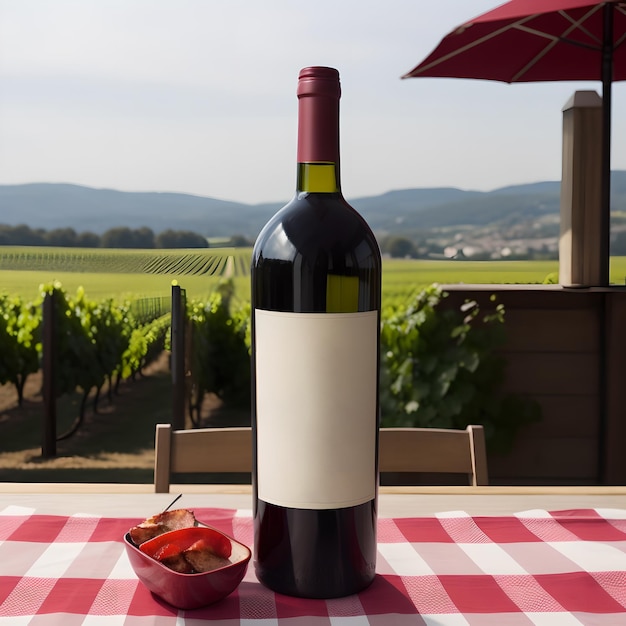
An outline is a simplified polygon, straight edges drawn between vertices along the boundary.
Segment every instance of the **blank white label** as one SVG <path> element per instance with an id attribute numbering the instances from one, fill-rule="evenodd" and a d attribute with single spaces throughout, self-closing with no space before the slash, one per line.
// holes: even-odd
<path id="1" fill-rule="evenodd" d="M 376 487 L 375 455 L 377 426 L 378 316 L 377 311 L 331 314 L 274 312 L 256 309 L 255 314 L 255 345 L 257 424 L 257 482 L 259 499 L 269 503 L 292 508 L 327 509 L 355 506 L 374 499 Z"/>

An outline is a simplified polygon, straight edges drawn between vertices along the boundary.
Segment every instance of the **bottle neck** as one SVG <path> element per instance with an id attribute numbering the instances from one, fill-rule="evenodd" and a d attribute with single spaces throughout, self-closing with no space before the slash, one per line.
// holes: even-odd
<path id="1" fill-rule="evenodd" d="M 297 193 L 337 193 L 341 191 L 340 187 L 339 168 L 337 163 L 298 163 L 297 172 Z"/>
<path id="2" fill-rule="evenodd" d="M 301 72 L 298 88 L 298 149 L 297 192 L 336 193 L 340 191 L 339 161 L 339 107 L 340 89 L 338 72 L 330 68 L 307 68 Z"/>

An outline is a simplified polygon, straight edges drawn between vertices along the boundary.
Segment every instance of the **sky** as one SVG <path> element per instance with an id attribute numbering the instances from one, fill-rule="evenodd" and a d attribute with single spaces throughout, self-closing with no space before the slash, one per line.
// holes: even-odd
<path id="1" fill-rule="evenodd" d="M 303 66 L 326 65 L 337 68 L 341 76 L 341 170 L 343 194 L 349 199 L 409 188 L 446 187 L 488 191 L 506 185 L 561 179 L 562 108 L 576 90 L 602 90 L 599 83 L 572 82 L 510 85 L 488 81 L 450 79 L 400 78 L 427 56 L 443 36 L 463 22 L 499 4 L 499 0 L 229 0 L 0 0 L 0 185 L 39 182 L 68 183 L 127 191 L 179 192 L 249 203 L 286 201 L 294 194 L 296 169 L 297 74 Z M 618 82 L 613 89 L 613 169 L 626 169 L 626 125 L 615 112 L 624 108 L 624 89 Z"/>

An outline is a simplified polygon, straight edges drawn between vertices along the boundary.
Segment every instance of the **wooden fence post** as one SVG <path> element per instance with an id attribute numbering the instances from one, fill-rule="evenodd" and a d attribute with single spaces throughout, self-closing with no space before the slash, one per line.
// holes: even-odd
<path id="1" fill-rule="evenodd" d="M 43 302 L 42 341 L 43 361 L 42 365 L 43 377 L 43 394 L 44 406 L 42 430 L 42 457 L 51 457 L 56 456 L 56 391 L 54 366 L 55 358 L 55 315 L 56 291 L 46 294 Z"/>
<path id="2" fill-rule="evenodd" d="M 562 180 L 561 184 L 559 258 L 559 283 L 565 286 L 600 286 L 608 284 L 608 252 L 603 244 L 605 238 L 601 202 L 601 183 L 602 165 L 601 152 L 602 100 L 595 91 L 577 91 L 563 108 Z"/>
<path id="3" fill-rule="evenodd" d="M 172 285 L 171 315 L 171 369 L 173 393 L 172 418 L 172 425 L 175 430 L 185 429 L 185 404 L 186 396 L 185 365 L 185 339 L 186 305 L 185 291 L 177 285 Z"/>

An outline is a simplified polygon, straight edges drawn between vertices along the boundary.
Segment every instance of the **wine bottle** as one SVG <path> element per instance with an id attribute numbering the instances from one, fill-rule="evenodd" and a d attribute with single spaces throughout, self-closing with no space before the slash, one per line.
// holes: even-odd
<path id="1" fill-rule="evenodd" d="M 364 219 L 345 201 L 340 188 L 339 161 L 339 74 L 335 68 L 309 67 L 300 71 L 298 83 L 298 131 L 297 186 L 294 198 L 265 225 L 255 243 L 251 269 L 254 469 L 253 473 L 254 563 L 257 577 L 265 586 L 284 594 L 315 598 L 339 597 L 358 592 L 370 584 L 375 577 L 378 470 L 378 398 L 381 259 L 376 239 Z"/>

